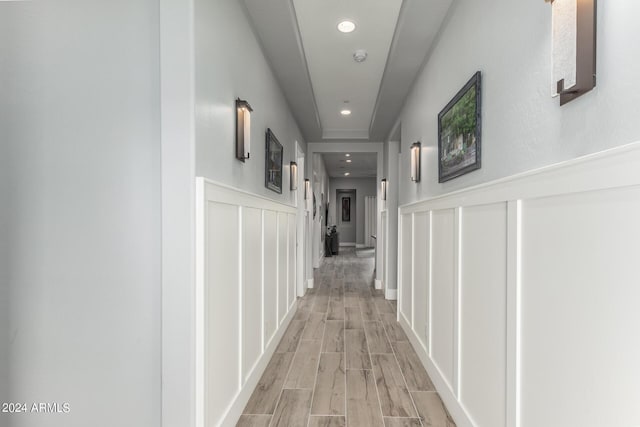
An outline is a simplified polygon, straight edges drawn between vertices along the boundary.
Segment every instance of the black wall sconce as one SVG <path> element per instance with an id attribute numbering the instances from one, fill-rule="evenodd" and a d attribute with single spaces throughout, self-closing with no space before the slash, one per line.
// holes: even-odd
<path id="1" fill-rule="evenodd" d="M 293 191 L 297 190 L 298 171 L 297 167 L 297 163 L 292 161 L 291 163 L 290 161 L 290 190 Z"/>
<path id="2" fill-rule="evenodd" d="M 411 162 L 411 180 L 414 182 L 419 182 L 421 173 L 421 142 L 414 142 L 411 146 L 410 152 Z"/>
<path id="3" fill-rule="evenodd" d="M 307 200 L 310 198 L 311 191 L 311 187 L 310 180 L 308 179 L 303 180 L 305 181 L 304 199 Z"/>
<path id="4" fill-rule="evenodd" d="M 384 201 L 388 200 L 387 199 L 387 182 L 386 178 L 381 180 L 381 199 Z"/>
<path id="5" fill-rule="evenodd" d="M 253 110 L 247 101 L 238 98 L 236 101 L 236 158 L 243 162 L 250 157 L 250 134 L 251 122 L 250 117 Z"/>
<path id="6" fill-rule="evenodd" d="M 552 6 L 552 41 L 553 95 L 560 95 L 560 106 L 565 104 L 592 90 L 596 85 L 596 0 L 544 0 Z"/>

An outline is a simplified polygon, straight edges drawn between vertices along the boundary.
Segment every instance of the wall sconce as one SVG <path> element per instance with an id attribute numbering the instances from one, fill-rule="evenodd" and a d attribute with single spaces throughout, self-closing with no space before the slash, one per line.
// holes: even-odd
<path id="1" fill-rule="evenodd" d="M 238 98 L 236 101 L 236 158 L 243 162 L 250 157 L 250 124 L 251 122 L 250 117 L 253 110 L 247 101 Z"/>
<path id="2" fill-rule="evenodd" d="M 297 163 L 292 161 L 291 163 L 290 161 L 290 190 L 292 191 L 297 190 L 297 184 L 298 174 Z"/>
<path id="3" fill-rule="evenodd" d="M 410 152 L 411 160 L 411 180 L 414 182 L 419 182 L 421 173 L 421 142 L 414 142 L 411 146 Z"/>
<path id="4" fill-rule="evenodd" d="M 560 105 L 563 105 L 592 90 L 596 85 L 596 0 L 544 0 L 552 5 L 552 70 L 553 75 L 552 96 L 560 95 Z"/>
<path id="5" fill-rule="evenodd" d="M 304 199 L 307 200 L 309 199 L 311 192 L 311 186 L 310 181 L 309 179 L 305 179 L 305 186 Z"/>
<path id="6" fill-rule="evenodd" d="M 388 200 L 387 199 L 387 182 L 386 178 L 381 180 L 381 199 L 384 201 Z"/>

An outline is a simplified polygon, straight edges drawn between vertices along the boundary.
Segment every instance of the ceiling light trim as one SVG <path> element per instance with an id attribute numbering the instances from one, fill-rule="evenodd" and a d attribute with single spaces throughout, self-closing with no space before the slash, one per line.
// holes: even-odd
<path id="1" fill-rule="evenodd" d="M 349 34 L 353 32 L 357 29 L 357 25 L 355 21 L 351 19 L 342 19 L 336 26 L 337 30 L 342 33 L 345 34 Z"/>

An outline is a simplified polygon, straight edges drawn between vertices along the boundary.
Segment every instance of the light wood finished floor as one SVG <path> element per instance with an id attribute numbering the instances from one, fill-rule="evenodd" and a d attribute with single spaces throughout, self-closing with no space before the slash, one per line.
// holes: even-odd
<path id="1" fill-rule="evenodd" d="M 371 251 L 358 252 L 341 249 L 340 255 L 325 259 L 322 267 L 316 271 L 314 279 L 316 286 L 298 301 L 298 310 L 238 422 L 237 427 L 401 427 L 456 427 L 396 318 L 396 302 L 385 300 L 381 292 L 373 288 L 373 260 Z"/>

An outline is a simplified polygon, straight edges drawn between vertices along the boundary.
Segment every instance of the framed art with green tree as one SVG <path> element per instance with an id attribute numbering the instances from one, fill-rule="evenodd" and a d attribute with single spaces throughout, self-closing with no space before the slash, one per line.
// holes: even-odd
<path id="1" fill-rule="evenodd" d="M 477 71 L 474 75 L 438 115 L 438 144 L 439 166 L 439 182 L 444 182 L 460 176 L 481 167 L 481 72 Z"/>

